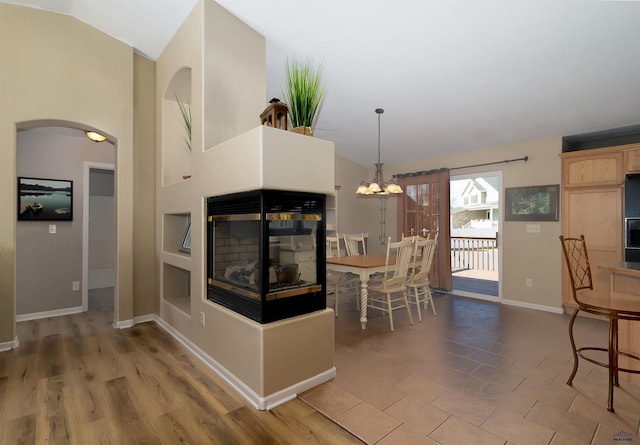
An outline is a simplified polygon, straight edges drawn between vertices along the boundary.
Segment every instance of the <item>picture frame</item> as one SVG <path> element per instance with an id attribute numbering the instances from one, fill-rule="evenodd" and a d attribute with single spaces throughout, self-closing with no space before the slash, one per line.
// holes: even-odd
<path id="1" fill-rule="evenodd" d="M 17 221 L 73 221 L 73 180 L 67 180 L 51 179 L 28 177 L 17 177 Z"/>
<path id="2" fill-rule="evenodd" d="M 183 235 L 181 243 L 179 249 L 180 252 L 188 254 L 191 254 L 191 221 L 189 221 L 187 225 L 187 227 Z"/>
<path id="3" fill-rule="evenodd" d="M 546 185 L 505 188 L 505 221 L 558 221 L 559 209 L 559 185 Z"/>

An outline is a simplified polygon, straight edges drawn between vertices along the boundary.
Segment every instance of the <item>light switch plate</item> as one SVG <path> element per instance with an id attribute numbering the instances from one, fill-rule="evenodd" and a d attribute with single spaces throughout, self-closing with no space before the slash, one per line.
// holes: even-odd
<path id="1" fill-rule="evenodd" d="M 529 233 L 540 233 L 540 224 L 527 224 L 526 227 L 526 232 Z"/>

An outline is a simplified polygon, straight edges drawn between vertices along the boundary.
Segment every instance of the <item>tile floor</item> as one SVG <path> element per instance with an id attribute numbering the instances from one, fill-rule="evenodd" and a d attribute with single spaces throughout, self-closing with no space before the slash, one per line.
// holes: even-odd
<path id="1" fill-rule="evenodd" d="M 444 445 L 477 444 L 601 444 L 640 443 L 640 389 L 624 381 L 615 391 L 615 414 L 606 410 L 607 395 L 606 370 L 581 360 L 573 387 L 565 385 L 572 363 L 567 331 L 568 316 L 555 314 L 448 295 L 434 294 L 438 315 L 423 312 L 423 322 L 418 322 L 414 307 L 414 326 L 409 326 L 407 314 L 397 310 L 394 315 L 395 331 L 390 333 L 387 317 L 370 310 L 367 330 L 361 330 L 354 298 L 344 304 L 341 298 L 340 315 L 336 320 L 336 378 L 300 395 L 302 399 L 369 444 L 440 444 Z M 576 321 L 576 337 L 601 345 L 607 344 L 607 324 L 590 318 Z"/>

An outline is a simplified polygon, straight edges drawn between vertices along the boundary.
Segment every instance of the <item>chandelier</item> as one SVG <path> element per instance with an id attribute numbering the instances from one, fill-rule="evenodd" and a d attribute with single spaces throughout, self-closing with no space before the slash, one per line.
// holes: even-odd
<path id="1" fill-rule="evenodd" d="M 384 197 L 390 195 L 394 195 L 403 193 L 402 189 L 394 178 L 390 182 L 385 182 L 382 169 L 383 163 L 380 162 L 380 115 L 385 112 L 382 108 L 378 108 L 374 111 L 378 114 L 378 161 L 375 165 L 376 167 L 376 172 L 372 181 L 370 182 L 362 181 L 360 185 L 356 190 L 356 194 L 361 195 Z"/>

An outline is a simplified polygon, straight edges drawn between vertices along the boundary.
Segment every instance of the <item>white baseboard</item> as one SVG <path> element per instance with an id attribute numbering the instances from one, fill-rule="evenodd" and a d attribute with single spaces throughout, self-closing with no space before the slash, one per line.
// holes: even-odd
<path id="1" fill-rule="evenodd" d="M 19 341 L 17 337 L 15 337 L 13 341 L 0 343 L 0 352 L 4 352 L 18 347 L 19 345 Z"/>
<path id="2" fill-rule="evenodd" d="M 16 315 L 16 322 L 26 321 L 30 320 L 46 318 L 61 316 L 79 313 L 83 312 L 83 306 L 78 306 L 76 307 L 66 308 L 49 311 L 39 312 L 26 314 Z"/>
<path id="3" fill-rule="evenodd" d="M 507 300 L 503 299 L 502 302 L 503 304 L 521 307 L 542 311 L 554 313 L 559 314 L 564 314 L 564 309 L 561 307 L 555 307 L 535 304 L 518 301 L 512 300 Z"/>
<path id="4" fill-rule="evenodd" d="M 335 378 L 336 372 L 335 367 L 304 381 L 265 397 L 259 395 L 196 345 L 165 321 L 156 315 L 155 320 L 158 324 L 221 377 L 250 403 L 257 409 L 262 410 L 269 410 L 278 406 L 296 397 L 298 393 L 305 391 L 325 382 Z"/>
<path id="5" fill-rule="evenodd" d="M 135 319 L 131 319 L 127 320 L 119 321 L 114 321 L 113 326 L 115 328 L 120 329 L 124 329 L 132 327 L 135 325 Z"/>
<path id="6" fill-rule="evenodd" d="M 530 309 L 559 314 L 565 314 L 563 307 L 555 307 L 536 304 L 506 299 L 502 299 L 498 297 L 490 296 L 462 291 L 454 291 L 452 292 L 446 292 L 449 294 L 462 297 L 494 302 L 498 304 L 502 304 L 526 308 Z"/>
<path id="7" fill-rule="evenodd" d="M 501 301 L 500 297 L 480 294 L 464 291 L 455 290 L 450 292 L 444 292 L 451 295 L 459 296 L 467 298 L 472 298 L 478 300 L 488 301 L 496 303 L 500 303 Z"/>
<path id="8" fill-rule="evenodd" d="M 154 321 L 156 320 L 156 314 L 146 314 L 148 315 L 139 316 L 135 316 L 133 320 L 135 325 L 136 324 L 143 323 Z"/>

